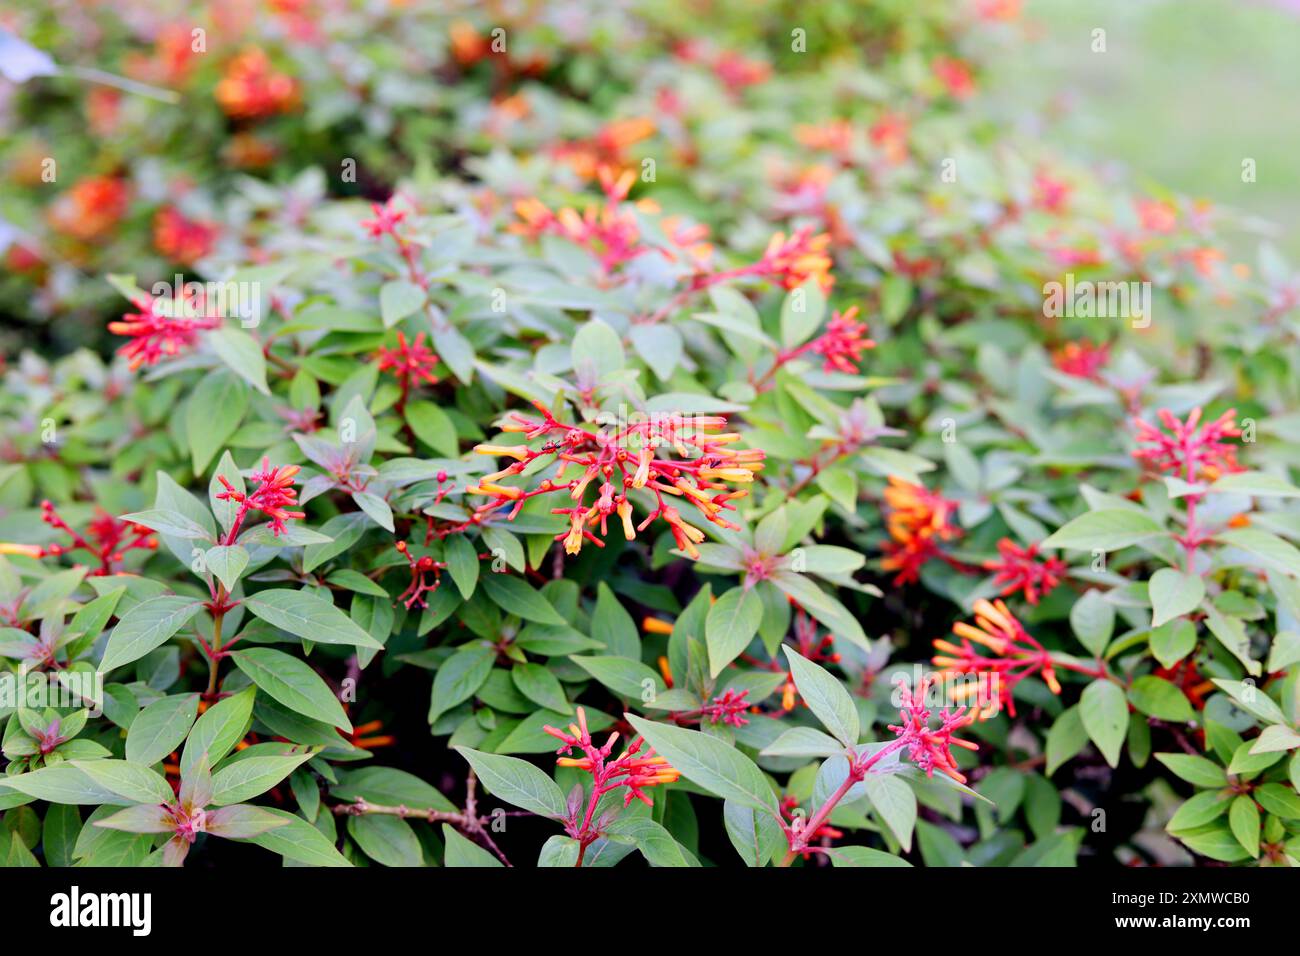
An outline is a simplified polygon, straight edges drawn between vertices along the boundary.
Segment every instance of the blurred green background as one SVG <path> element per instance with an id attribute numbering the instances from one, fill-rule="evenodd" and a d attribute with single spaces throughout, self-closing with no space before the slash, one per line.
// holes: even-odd
<path id="1" fill-rule="evenodd" d="M 1300 108 L 1300 0 L 1026 0 L 1022 22 L 1013 30 L 1030 30 L 1035 42 L 1017 43 L 992 59 L 986 84 L 992 104 L 1006 120 L 1023 125 L 1026 107 L 1052 116 L 1047 126 L 1029 131 L 1044 136 L 1064 154 L 1121 164 L 1140 186 L 1162 184 L 1191 196 L 1209 199 L 1266 221 L 1254 224 L 1266 229 L 1294 263 L 1300 257 Z M 1256 183 L 1241 182 L 1241 162 L 1246 156 L 1256 160 Z M 1092 30 L 1106 29 L 1106 53 L 1092 52 Z M 1254 242 L 1237 251 L 1247 255 Z"/>

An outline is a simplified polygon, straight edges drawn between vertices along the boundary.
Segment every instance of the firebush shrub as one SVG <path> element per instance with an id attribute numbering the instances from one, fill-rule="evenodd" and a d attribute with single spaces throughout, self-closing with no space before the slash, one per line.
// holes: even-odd
<path id="1" fill-rule="evenodd" d="M 2 146 L 8 315 L 0 474 L 0 646 L 5 682 L 0 857 L 10 865 L 249 865 L 834 866 L 1293 863 L 1300 854 L 1300 523 L 1289 433 L 1296 421 L 1294 277 L 1266 243 L 1251 264 L 1235 262 L 1243 230 L 1231 214 L 1172 194 L 1133 191 L 985 116 L 978 62 L 1027 42 L 1016 3 L 709 4 L 706 32 L 677 3 L 490 5 L 433 13 L 423 4 L 245 1 L 162 16 L 156 4 L 53 4 L 9 16 L 0 43 L 17 134 Z M 1121 312 L 1079 295 L 1135 282 Z"/>

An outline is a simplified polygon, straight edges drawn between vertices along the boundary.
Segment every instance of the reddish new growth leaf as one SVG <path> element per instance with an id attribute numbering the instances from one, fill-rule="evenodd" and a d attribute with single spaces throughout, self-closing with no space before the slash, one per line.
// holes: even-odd
<path id="1" fill-rule="evenodd" d="M 252 474 L 249 479 L 257 486 L 248 494 L 237 491 L 223 475 L 216 476 L 226 490 L 216 495 L 217 499 L 238 502 L 240 506 L 224 544 L 233 544 L 236 540 L 243 521 L 250 510 L 262 511 L 269 518 L 272 534 L 277 537 L 286 530 L 285 520 L 305 518 L 305 512 L 285 510 L 285 506 L 297 504 L 296 490 L 292 488 L 293 480 L 301 469 L 297 465 L 271 467 L 268 458 L 264 456 L 261 470 Z"/>
<path id="2" fill-rule="evenodd" d="M 942 557 L 937 543 L 958 537 L 961 532 L 952 519 L 956 509 L 956 503 L 918 484 L 913 484 L 895 476 L 890 476 L 884 494 L 887 509 L 886 524 L 890 539 L 885 545 L 884 569 L 898 572 L 893 582 L 899 585 L 919 581 L 919 570 L 925 562 L 935 557 Z"/>
<path id="3" fill-rule="evenodd" d="M 982 720 L 997 714 L 1004 705 L 1012 717 L 1016 714 L 1012 693 L 1016 684 L 1025 678 L 1037 673 L 1055 695 L 1061 693 L 1052 656 L 1022 625 L 1000 599 L 993 602 L 981 599 L 974 603 L 976 627 L 964 622 L 953 623 L 952 632 L 962 638 L 960 647 L 945 639 L 936 639 L 933 646 L 942 653 L 933 658 L 934 665 L 945 668 L 947 674 L 978 676 L 979 680 L 957 684 L 950 690 L 953 699 L 965 699 L 973 695 L 992 697 L 976 714 Z M 975 645 L 985 648 L 990 654 L 977 650 Z"/>
<path id="4" fill-rule="evenodd" d="M 222 322 L 221 316 L 203 314 L 206 310 L 202 299 L 186 301 L 181 308 L 190 315 L 167 315 L 162 312 L 162 300 L 145 295 L 131 300 L 137 312 L 124 314 L 121 320 L 108 323 L 107 330 L 118 335 L 129 336 L 132 340 L 119 348 L 117 352 L 128 359 L 132 372 L 145 365 L 152 366 L 165 358 L 174 356 L 196 343 L 199 332 L 219 328 Z"/>
<path id="5" fill-rule="evenodd" d="M 611 822 L 610 814 L 598 821 L 594 820 L 595 811 L 604 795 L 621 787 L 626 787 L 623 803 L 624 808 L 635 798 L 652 807 L 652 800 L 644 792 L 645 788 L 676 782 L 681 775 L 650 747 L 641 753 L 644 740 L 638 735 L 616 759 L 609 759 L 620 736 L 617 732 L 611 733 L 603 746 L 594 745 L 588 728 L 584 708 L 577 707 L 577 724 L 570 724 L 566 732 L 549 725 L 544 726 L 544 731 L 562 743 L 555 753 L 562 755 L 556 765 L 576 768 L 592 774 L 592 788 L 583 814 L 581 788 L 576 788 L 569 801 L 566 832 L 580 844 L 579 865 L 586 847 L 598 837 L 602 828 Z M 582 757 L 569 757 L 575 747 L 583 753 Z"/>
<path id="6" fill-rule="evenodd" d="M 1224 474 L 1243 471 L 1236 458 L 1236 447 L 1223 439 L 1239 437 L 1243 433 L 1235 425 L 1235 410 L 1227 410 L 1216 420 L 1201 425 L 1202 409 L 1197 406 L 1183 423 L 1166 408 L 1158 412 L 1159 421 L 1167 431 L 1162 431 L 1140 418 L 1134 418 L 1137 440 L 1141 446 L 1131 454 L 1157 473 L 1171 473 L 1189 482 L 1204 480 L 1212 481 Z"/>
<path id="7" fill-rule="evenodd" d="M 515 462 L 466 489 L 469 493 L 492 496 L 493 502 L 479 511 L 490 511 L 513 502 L 510 518 L 516 516 L 527 498 L 566 490 L 574 507 L 552 509 L 555 514 L 568 515 L 571 528 L 558 536 L 568 553 L 577 555 L 586 539 L 603 548 L 603 541 L 590 529 L 598 527 L 601 536 L 606 535 L 608 519 L 616 515 L 628 541 L 658 518 L 668 523 L 678 548 L 698 559 L 696 545 L 704 539 L 704 533 L 684 520 L 679 511 L 665 500 L 665 495 L 689 499 L 711 523 L 734 530 L 738 527 L 721 516 L 724 510 L 736 510 L 731 502 L 748 494 L 745 490 L 728 490 L 728 484 L 751 483 L 763 465 L 764 451 L 757 449 L 736 450 L 727 447 L 741 439 L 739 433 L 707 434 L 726 425 L 725 416 L 653 415 L 608 431 L 593 432 L 581 426 L 561 424 L 541 403 L 533 403 L 543 417 L 540 421 L 512 412 L 502 431 L 522 433 L 527 442 L 546 438 L 539 448 L 481 444 L 474 449 L 480 454 L 514 458 Z M 499 484 L 500 480 L 522 474 L 535 460 L 552 455 L 558 466 L 553 478 L 544 479 L 534 491 Z M 647 489 L 656 499 L 645 520 L 634 526 L 630 491 Z M 589 505 L 584 502 L 590 486 L 596 486 L 596 500 Z M 565 474 L 575 465 L 581 473 L 566 482 Z M 659 451 L 671 453 L 659 458 Z"/>
<path id="8" fill-rule="evenodd" d="M 1000 593 L 1004 597 L 1023 590 L 1026 601 L 1032 606 L 1057 586 L 1068 569 L 1068 564 L 1056 557 L 1046 557 L 1040 560 L 1038 556 L 1040 544 L 1034 543 L 1022 548 L 1009 538 L 1002 538 L 997 545 L 1000 558 L 984 562 L 985 569 L 995 572 L 995 585 L 1005 585 Z"/>

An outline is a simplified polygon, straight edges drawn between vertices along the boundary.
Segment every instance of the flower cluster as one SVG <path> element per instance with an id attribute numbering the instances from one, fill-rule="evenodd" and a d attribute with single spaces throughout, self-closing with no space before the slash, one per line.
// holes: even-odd
<path id="1" fill-rule="evenodd" d="M 1052 353 L 1053 366 L 1062 373 L 1096 382 L 1101 381 L 1101 370 L 1108 364 L 1110 357 L 1110 344 L 1095 345 L 1086 339 L 1067 343 Z"/>
<path id="2" fill-rule="evenodd" d="M 417 558 L 411 553 L 405 541 L 397 541 L 395 547 L 408 562 L 411 574 L 411 583 L 398 598 L 408 610 L 415 606 L 427 608 L 427 599 L 423 596 L 428 592 L 434 592 L 441 584 L 441 571 L 447 567 L 446 562 L 436 561 L 428 555 Z M 432 573 L 433 579 L 431 584 L 426 578 L 427 573 Z"/>
<path id="3" fill-rule="evenodd" d="M 729 484 L 750 484 L 763 465 L 764 451 L 757 449 L 738 450 L 727 447 L 741 439 L 738 433 L 708 434 L 727 425 L 724 416 L 653 415 L 610 430 L 593 431 L 577 425 L 561 424 L 541 403 L 533 403 L 543 417 L 540 421 L 512 412 L 501 430 L 523 434 L 526 441 L 546 438 L 539 448 L 482 444 L 475 447 L 476 453 L 516 459 L 510 466 L 486 476 L 466 491 L 494 498 L 487 511 L 512 503 L 512 519 L 529 497 L 566 490 L 575 506 L 552 509 L 552 513 L 569 516 L 570 530 L 557 536 L 569 554 L 578 554 L 586 539 L 603 548 L 603 541 L 590 529 L 598 527 L 603 538 L 610 518 L 616 516 L 628 541 L 658 518 L 668 523 L 678 548 L 695 558 L 705 533 L 688 523 L 664 495 L 688 500 L 711 522 L 727 529 L 738 528 L 721 515 L 748 491 L 729 489 Z M 519 475 L 544 456 L 554 456 L 557 472 L 532 491 L 500 484 L 502 480 Z M 644 521 L 634 526 L 630 493 L 641 489 L 655 496 Z M 590 504 L 584 502 L 589 488 L 595 486 L 596 500 Z M 566 471 L 575 466 L 581 471 L 576 478 L 565 480 Z M 659 458 L 660 450 L 672 451 L 673 455 Z"/>
<path id="4" fill-rule="evenodd" d="M 1235 426 L 1235 410 L 1228 410 L 1215 420 L 1201 424 L 1202 408 L 1193 409 L 1184 423 L 1165 408 L 1158 412 L 1159 421 L 1167 431 L 1162 431 L 1140 418 L 1134 419 L 1137 440 L 1141 446 L 1132 453 L 1134 457 L 1158 473 L 1169 473 L 1190 482 L 1202 480 L 1212 481 L 1225 474 L 1243 470 L 1237 461 L 1235 446 L 1224 439 L 1239 437 L 1243 432 Z"/>
<path id="5" fill-rule="evenodd" d="M 738 728 L 746 725 L 749 721 L 744 715 L 750 706 L 746 700 L 748 689 L 737 692 L 730 688 L 703 705 L 700 712 L 701 719 L 708 718 L 711 724 L 723 723 Z"/>
<path id="6" fill-rule="evenodd" d="M 552 154 L 557 160 L 566 164 L 580 177 L 587 180 L 595 178 L 604 167 L 621 171 L 630 165 L 627 152 L 630 147 L 654 134 L 656 127 L 652 119 L 642 117 L 611 122 L 603 127 L 593 136 L 588 139 L 561 144 L 552 150 Z"/>
<path id="7" fill-rule="evenodd" d="M 62 518 L 49 500 L 42 500 L 41 505 L 41 518 L 43 522 L 66 533 L 71 539 L 71 546 L 52 544 L 45 546 L 0 543 L 0 554 L 19 554 L 34 558 L 62 555 L 74 550 L 86 550 L 100 565 L 89 572 L 93 577 L 114 574 L 127 552 L 134 550 L 155 550 L 159 543 L 152 530 L 144 526 L 121 520 L 101 510 L 86 526 L 84 533 L 75 530 Z"/>
<path id="8" fill-rule="evenodd" d="M 226 114 L 235 119 L 256 119 L 291 111 L 297 107 L 299 100 L 299 84 L 292 78 L 274 69 L 267 54 L 261 49 L 254 47 L 240 53 L 227 64 L 225 71 L 215 90 L 216 100 Z"/>
<path id="9" fill-rule="evenodd" d="M 748 271 L 777 280 L 787 289 L 795 289 L 810 280 L 814 280 L 824 293 L 834 286 L 834 278 L 830 273 L 833 263 L 828 251 L 832 237 L 826 233 L 815 234 L 812 227 L 802 227 L 787 237 L 783 232 L 774 233 L 757 264 Z"/>
<path id="10" fill-rule="evenodd" d="M 432 385 L 440 381 L 434 371 L 438 363 L 438 356 L 424 344 L 425 332 L 418 332 L 413 342 L 409 342 L 400 330 L 397 334 L 397 348 L 380 347 L 375 354 L 377 367 L 380 372 L 391 372 L 396 378 L 401 389 L 399 407 L 403 407 L 413 385 L 423 382 Z"/>
<path id="11" fill-rule="evenodd" d="M 961 534 L 953 519 L 956 503 L 918 484 L 913 484 L 896 476 L 890 476 L 884 494 L 887 511 L 886 526 L 890 539 L 885 545 L 884 570 L 897 572 L 894 583 L 901 584 L 918 582 L 920 567 L 930 559 L 941 556 L 938 546 L 939 542 L 954 539 Z"/>
<path id="12" fill-rule="evenodd" d="M 173 357 L 196 343 L 200 332 L 219 328 L 223 322 L 220 316 L 200 314 L 205 311 L 202 302 L 185 305 L 184 311 L 199 313 L 194 315 L 167 315 L 163 307 L 163 300 L 144 295 L 131 300 L 137 311 L 124 314 L 121 320 L 108 323 L 107 329 L 114 334 L 131 337 L 131 341 L 119 347 L 118 353 L 127 359 L 131 370 L 135 371 L 144 366 L 153 366 L 165 358 Z"/>
<path id="13" fill-rule="evenodd" d="M 51 227 L 58 232 L 84 242 L 90 242 L 105 236 L 122 220 L 128 210 L 130 191 L 125 180 L 112 176 L 92 176 L 80 180 L 54 202 L 48 214 Z"/>
<path id="14" fill-rule="evenodd" d="M 171 261 L 186 265 L 194 263 L 211 252 L 218 233 L 217 227 L 213 224 L 187 218 L 174 207 L 168 206 L 158 211 L 153 220 L 153 239 L 156 250 Z"/>
<path id="15" fill-rule="evenodd" d="M 1055 695 L 1061 689 L 1055 673 L 1055 664 L 1051 655 L 1023 626 L 1000 599 L 990 602 L 981 598 L 974 603 L 975 625 L 957 621 L 952 627 L 953 633 L 962 639 L 959 646 L 941 638 L 932 642 L 940 654 L 933 658 L 933 663 L 952 675 L 977 675 L 981 681 L 960 683 L 951 689 L 953 699 L 964 699 L 973 695 L 993 696 L 977 713 L 980 719 L 987 719 L 1005 707 L 1012 717 L 1016 712 L 1012 695 L 1015 685 L 1027 677 L 1037 673 Z M 991 653 L 977 650 L 976 645 Z"/>
<path id="16" fill-rule="evenodd" d="M 994 584 L 1003 587 L 1000 596 L 1005 597 L 1022 590 L 1029 605 L 1034 605 L 1059 584 L 1068 569 L 1068 564 L 1055 556 L 1039 558 L 1040 543 L 1034 543 L 1022 548 L 1009 538 L 1003 538 L 996 544 L 1000 557 L 984 562 L 984 569 L 995 572 Z"/>
<path id="17" fill-rule="evenodd" d="M 241 525 L 249 510 L 261 511 L 269 518 L 272 534 L 277 537 L 286 531 L 285 520 L 306 518 L 303 511 L 287 511 L 285 507 L 297 504 L 296 490 L 291 487 L 300 469 L 298 465 L 271 467 L 267 457 L 263 457 L 261 470 L 251 474 L 250 479 L 256 486 L 253 491 L 246 494 L 235 489 L 225 476 L 218 474 L 217 478 L 226 490 L 216 495 L 216 499 L 237 502 L 240 506 L 228 535 L 227 543 L 233 543 L 237 538 Z"/>
<path id="18" fill-rule="evenodd" d="M 567 833 L 580 844 L 579 864 L 587 846 L 596 839 L 607 820 L 594 820 L 596 809 L 604 795 L 621 787 L 627 789 L 622 798 L 624 808 L 635 798 L 652 807 L 653 802 L 644 792 L 645 788 L 673 783 L 679 779 L 680 773 L 671 767 L 665 758 L 655 755 L 652 747 L 642 753 L 643 739 L 638 735 L 618 757 L 610 759 L 620 735 L 612 732 L 602 747 L 593 742 L 588 726 L 584 707 L 577 707 L 576 723 L 568 725 L 567 732 L 549 725 L 542 727 L 545 732 L 560 741 L 558 765 L 582 770 L 592 774 L 592 788 L 587 800 L 586 811 L 582 813 L 581 790 L 576 790 L 569 802 L 569 814 L 565 824 Z M 568 756 L 575 748 L 582 752 L 581 758 Z"/>
<path id="19" fill-rule="evenodd" d="M 944 707 L 939 713 L 940 727 L 930 729 L 931 712 L 925 705 L 925 698 L 935 679 L 934 675 L 926 675 L 912 692 L 900 678 L 898 686 L 901 704 L 899 725 L 889 725 L 889 729 L 906 748 L 909 759 L 930 777 L 937 770 L 962 784 L 967 780 L 957 769 L 950 747 L 956 746 L 973 751 L 977 749 L 977 744 L 951 736 L 959 729 L 974 722 L 975 718 L 964 706 L 952 711 Z"/>

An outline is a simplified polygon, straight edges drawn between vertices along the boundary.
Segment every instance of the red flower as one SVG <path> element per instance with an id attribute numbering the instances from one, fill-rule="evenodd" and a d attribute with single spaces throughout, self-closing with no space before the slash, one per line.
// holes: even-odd
<path id="1" fill-rule="evenodd" d="M 164 358 L 178 355 L 182 349 L 194 345 L 200 331 L 218 328 L 223 320 L 218 316 L 201 315 L 194 317 L 165 315 L 161 312 L 162 300 L 143 295 L 131 302 L 139 312 L 124 314 L 120 321 L 110 322 L 107 327 L 111 333 L 132 337 L 132 341 L 120 347 L 117 352 L 129 360 L 129 367 L 133 372 L 144 365 L 153 366 Z M 184 305 L 185 311 L 192 311 L 190 303 Z M 202 302 L 193 311 L 203 311 Z"/>
<path id="2" fill-rule="evenodd" d="M 229 62 L 221 79 L 215 89 L 216 100 L 226 114 L 237 119 L 254 119 L 291 111 L 299 104 L 299 90 L 297 82 L 287 75 L 274 70 L 269 58 L 262 49 L 254 47 L 242 52 Z"/>
<path id="3" fill-rule="evenodd" d="M 969 98 L 975 91 L 973 76 L 969 66 L 962 60 L 946 56 L 937 56 L 932 63 L 932 73 L 943 85 L 949 94 L 959 100 Z"/>
<path id="4" fill-rule="evenodd" d="M 863 353 L 877 344 L 865 336 L 867 323 L 854 321 L 859 309 L 854 305 L 842 315 L 838 310 L 834 312 L 825 332 L 811 343 L 811 350 L 825 358 L 824 371 L 838 371 L 848 374 L 856 374 Z"/>
<path id="5" fill-rule="evenodd" d="M 49 220 L 54 230 L 84 242 L 88 242 L 104 237 L 126 214 L 129 201 L 129 189 L 124 179 L 108 176 L 93 176 L 80 180 L 54 202 L 49 211 Z"/>
<path id="6" fill-rule="evenodd" d="M 1236 458 L 1236 446 L 1223 440 L 1240 436 L 1242 431 L 1235 426 L 1235 410 L 1227 410 L 1216 420 L 1201 425 L 1202 408 L 1196 407 L 1182 423 L 1167 409 L 1161 409 L 1157 414 L 1166 431 L 1162 431 L 1142 419 L 1134 419 L 1137 440 L 1142 446 L 1132 453 L 1134 457 L 1159 473 L 1171 473 L 1189 482 L 1204 480 L 1213 481 L 1223 474 L 1243 471 Z"/>
<path id="7" fill-rule="evenodd" d="M 406 212 L 395 207 L 394 199 L 390 199 L 383 204 L 372 204 L 371 208 L 375 218 L 371 220 L 363 220 L 361 224 L 367 231 L 371 237 L 378 238 L 384 235 L 393 235 L 396 239 L 396 226 L 404 221 Z"/>
<path id="8" fill-rule="evenodd" d="M 906 747 L 909 759 L 930 777 L 937 770 L 962 784 L 967 780 L 957 769 L 950 748 L 955 745 L 970 750 L 978 749 L 976 744 L 951 736 L 955 731 L 975 721 L 975 715 L 966 713 L 966 707 L 960 707 L 955 711 L 944 709 L 939 712 L 940 726 L 932 730 L 929 725 L 931 711 L 924 706 L 925 697 L 934 679 L 932 675 L 926 675 L 913 694 L 900 679 L 898 685 L 901 698 L 900 725 L 889 725 L 888 729 L 895 733 L 898 741 Z"/>
<path id="9" fill-rule="evenodd" d="M 438 362 L 438 356 L 424 344 L 425 332 L 417 333 L 415 340 L 409 344 L 403 333 L 399 331 L 397 335 L 398 347 L 393 349 L 381 347 L 375 352 L 379 371 L 391 371 L 398 380 L 405 395 L 413 383 L 421 382 L 436 384 L 439 380 L 433 371 Z"/>
<path id="10" fill-rule="evenodd" d="M 723 694 L 715 696 L 712 700 L 704 704 L 700 711 L 702 719 L 707 717 L 713 725 L 720 722 L 739 728 L 750 722 L 743 716 L 750 704 L 745 700 L 748 694 L 748 689 L 737 692 L 729 688 Z"/>
<path id="11" fill-rule="evenodd" d="M 227 543 L 235 543 L 240 526 L 249 510 L 259 510 L 269 517 L 272 534 L 277 537 L 286 530 L 285 520 L 305 518 L 305 512 L 285 510 L 285 506 L 297 504 L 296 492 L 291 486 L 300 469 L 298 465 L 271 468 L 268 457 L 263 457 L 261 470 L 252 474 L 249 479 L 257 485 L 254 490 L 247 494 L 237 491 L 223 475 L 216 476 L 226 490 L 216 495 L 217 499 L 239 502 L 240 507 L 227 538 Z"/>
<path id="12" fill-rule="evenodd" d="M 1027 603 L 1034 605 L 1059 584 L 1068 567 L 1064 561 L 1056 557 L 1048 557 L 1039 562 L 1037 558 L 1040 545 L 1036 542 L 1023 549 L 1009 538 L 1003 538 L 997 543 L 1000 559 L 985 561 L 985 569 L 996 572 L 995 585 L 1006 585 L 1000 593 L 1004 597 L 1023 589 Z"/>
<path id="13" fill-rule="evenodd" d="M 1108 364 L 1110 356 L 1110 344 L 1094 345 L 1086 339 L 1075 342 L 1069 342 L 1052 353 L 1053 366 L 1065 374 L 1094 381 L 1101 381 L 1100 370 Z"/>
<path id="14" fill-rule="evenodd" d="M 187 219 L 176 208 L 168 206 L 158 211 L 153 222 L 153 237 L 155 247 L 159 253 L 173 261 L 184 264 L 190 264 L 206 256 L 211 250 L 219 231 L 215 224 Z"/>
<path id="15" fill-rule="evenodd" d="M 406 543 L 399 540 L 394 547 L 407 559 L 411 574 L 411 583 L 398 598 L 408 610 L 413 606 L 427 608 L 427 600 L 424 596 L 426 592 L 434 592 L 441 584 L 440 572 L 447 567 L 445 562 L 436 561 L 431 557 L 426 555 L 417 559 L 410 551 Z M 431 571 L 433 575 L 433 580 L 430 584 L 424 576 Z"/>
<path id="16" fill-rule="evenodd" d="M 99 563 L 99 567 L 90 572 L 91 576 L 102 576 L 112 574 L 124 559 L 125 553 L 134 549 L 153 550 L 157 548 L 158 542 L 152 530 L 144 526 L 121 520 L 101 510 L 86 526 L 84 534 L 73 530 L 57 512 L 50 500 L 41 502 L 41 517 L 43 522 L 66 533 L 72 540 L 71 547 L 54 544 L 45 547 L 0 545 L 0 553 L 23 553 L 33 557 L 59 556 L 78 549 L 90 552 Z"/>

